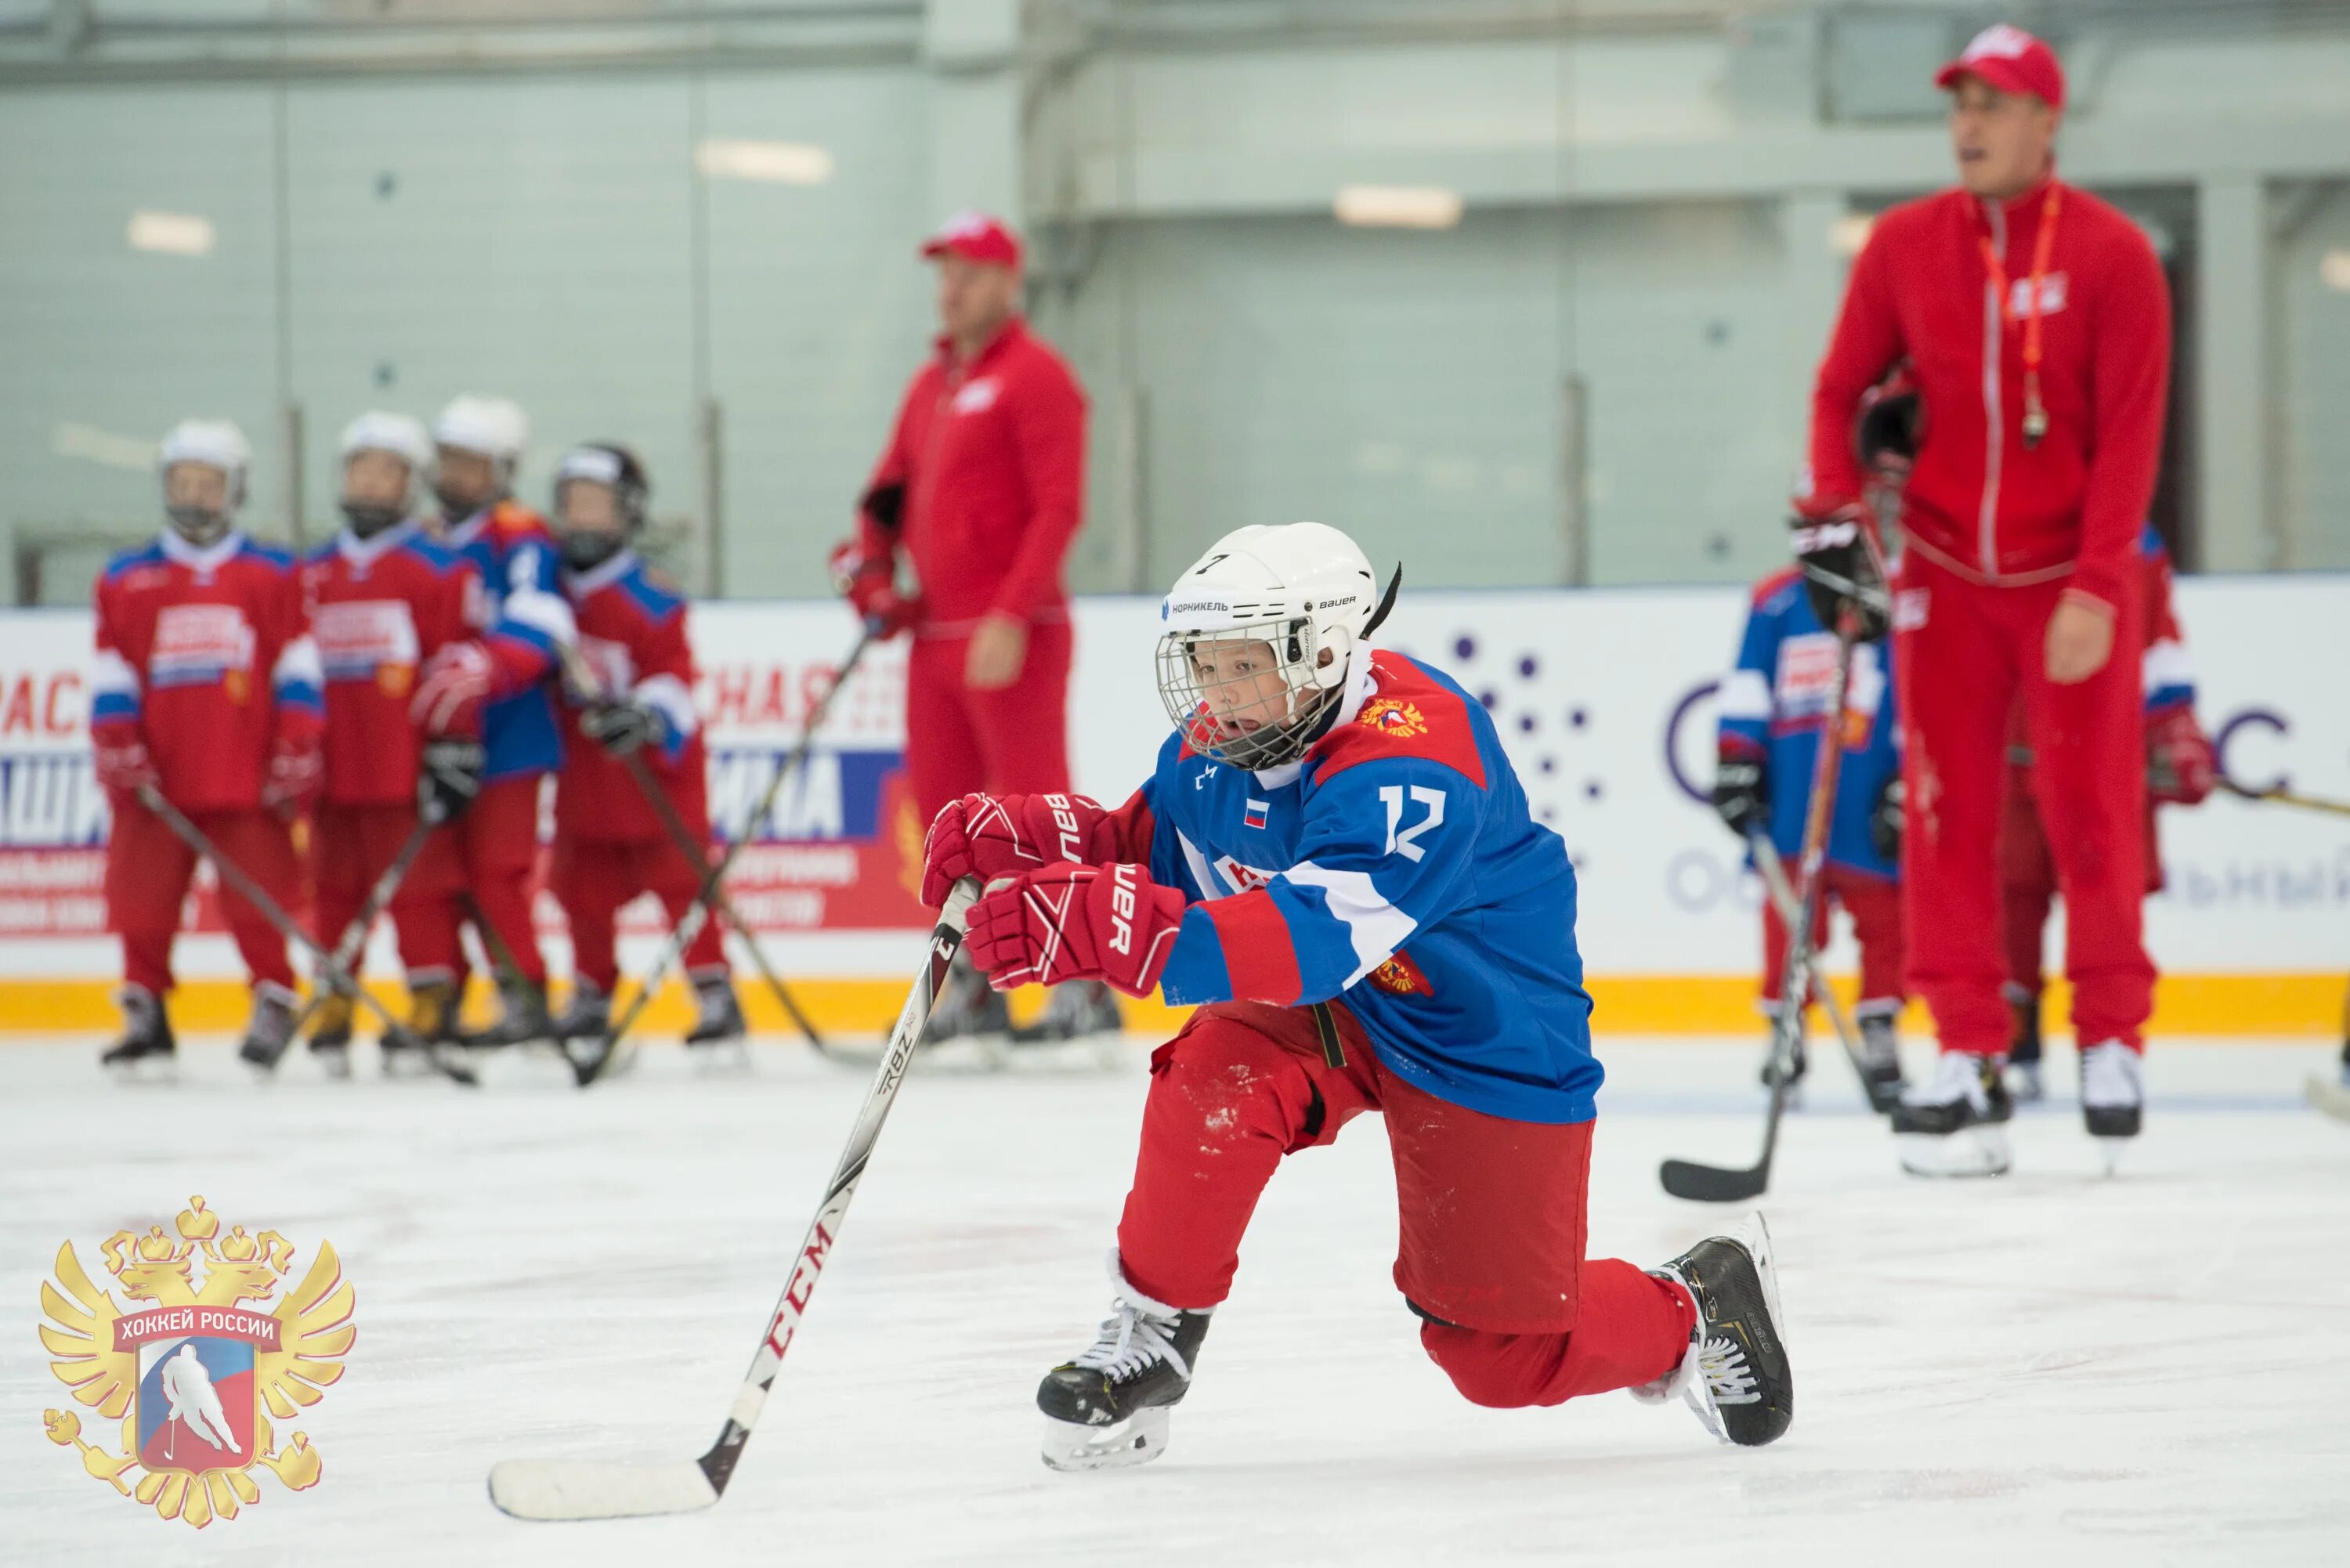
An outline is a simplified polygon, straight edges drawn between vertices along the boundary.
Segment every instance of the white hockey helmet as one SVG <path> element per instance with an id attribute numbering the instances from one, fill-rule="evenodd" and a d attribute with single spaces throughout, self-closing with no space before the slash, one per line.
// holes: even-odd
<path id="1" fill-rule="evenodd" d="M 340 440 L 340 455 L 347 465 L 350 458 L 360 452 L 380 452 L 400 459 L 407 469 L 408 484 L 400 502 L 393 508 L 352 504 L 347 498 L 342 505 L 347 518 L 362 538 L 411 514 L 420 506 L 434 458 L 433 443 L 422 422 L 409 415 L 372 410 L 359 416 L 345 428 Z"/>
<path id="2" fill-rule="evenodd" d="M 442 410 L 432 425 L 432 437 L 438 444 L 491 458 L 496 464 L 502 486 L 509 488 L 529 440 L 529 421 L 519 405 L 509 400 L 468 393 L 458 396 Z"/>
<path id="3" fill-rule="evenodd" d="M 247 497 L 253 452 L 248 440 L 233 421 L 190 419 L 174 425 L 162 440 L 158 455 L 158 476 L 168 476 L 170 469 L 183 463 L 213 468 L 224 474 L 225 500 L 220 510 L 170 505 L 167 495 L 166 511 L 175 530 L 193 543 L 203 545 L 215 541 L 227 532 Z"/>
<path id="4" fill-rule="evenodd" d="M 1399 583 L 1400 568 L 1382 597 L 1367 557 L 1347 535 L 1324 524 L 1306 522 L 1276 526 L 1251 525 L 1224 535 L 1180 576 L 1161 604 L 1164 632 L 1158 649 L 1159 685 L 1170 720 L 1191 734 L 1194 747 L 1240 767 L 1261 770 L 1296 761 L 1318 736 L 1344 691 L 1352 652 L 1388 614 Z M 1279 680 L 1278 691 L 1235 705 L 1231 682 L 1211 678 L 1200 657 L 1211 645 L 1265 645 Z"/>

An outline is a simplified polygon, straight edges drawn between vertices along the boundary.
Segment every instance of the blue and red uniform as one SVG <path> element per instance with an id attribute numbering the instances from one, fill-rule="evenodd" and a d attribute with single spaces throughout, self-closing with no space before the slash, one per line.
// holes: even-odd
<path id="1" fill-rule="evenodd" d="M 1771 840 L 1793 878 L 1800 857 L 1821 737 L 1828 728 L 1837 640 L 1817 618 L 1799 571 L 1790 567 L 1767 576 L 1754 588 L 1736 660 L 1717 698 L 1719 751 L 1723 757 L 1748 757 L 1762 763 L 1769 803 Z M 1887 785 L 1900 774 L 1898 724 L 1887 641 L 1856 644 L 1840 733 L 1845 752 L 1830 821 L 1818 940 L 1824 943 L 1829 904 L 1840 904 L 1852 920 L 1862 958 L 1861 1012 L 1898 1013 L 1903 1004 L 1907 945 L 1896 863 L 1877 852 L 1869 826 Z M 1777 1002 L 1785 959 L 1787 929 L 1773 903 L 1764 899 L 1762 996 L 1766 1007 Z"/>
<path id="2" fill-rule="evenodd" d="M 432 541 L 413 519 L 363 541 L 347 530 L 311 554 L 304 563 L 304 585 L 324 676 L 326 775 L 311 833 L 317 923 L 323 941 L 334 945 L 415 826 L 421 739 L 409 710 L 419 667 L 446 646 L 475 635 L 488 613 L 478 574 L 470 563 Z M 452 834 L 437 834 L 406 875 L 389 907 L 411 984 L 452 978 L 464 962 L 456 939 L 463 879 Z"/>
<path id="3" fill-rule="evenodd" d="M 474 566 L 493 607 L 480 640 L 496 666 L 496 687 L 482 720 L 486 760 L 484 788 L 452 826 L 459 859 L 481 913 L 502 939 L 525 979 L 543 988 L 546 971 L 531 919 L 531 886 L 538 840 L 540 782 L 562 764 L 564 753 L 551 678 L 576 633 L 572 609 L 560 587 L 558 549 L 544 517 L 510 497 L 461 522 L 443 524 L 440 543 Z"/>
<path id="4" fill-rule="evenodd" d="M 608 996 L 618 981 L 615 928 L 619 909 L 648 889 L 659 896 L 673 924 L 693 903 L 707 867 L 686 859 L 627 763 L 583 735 L 572 741 L 557 781 L 553 882 L 571 930 L 577 973 Z M 576 612 L 579 654 L 598 682 L 598 696 L 626 696 L 650 708 L 660 720 L 659 740 L 637 753 L 698 845 L 709 841 L 704 743 L 691 694 L 694 676 L 685 598 L 631 551 L 623 550 L 588 572 L 565 575 L 564 586 Z M 698 981 L 723 977 L 728 970 L 719 922 L 709 919 L 685 954 L 688 974 Z"/>
<path id="5" fill-rule="evenodd" d="M 112 557 L 95 585 L 95 659 L 91 723 L 94 743 L 103 751 L 143 744 L 160 790 L 285 909 L 298 903 L 299 869 L 286 816 L 263 805 L 273 753 L 316 750 L 323 723 L 319 663 L 290 554 L 234 532 L 201 548 L 167 531 L 157 541 Z M 172 988 L 171 952 L 195 855 L 127 790 L 111 790 L 106 886 L 110 922 L 123 944 L 126 981 L 161 997 Z M 281 934 L 257 910 L 224 888 L 223 912 L 255 981 L 291 989 L 294 978 Z"/>
<path id="6" fill-rule="evenodd" d="M 1123 1277 L 1146 1295 L 1188 1311 L 1214 1305 L 1228 1293 L 1249 1216 L 1284 1156 L 1331 1141 L 1348 1120 L 1371 1110 L 1384 1115 L 1396 1173 L 1400 1229 L 1395 1282 L 1423 1323 L 1422 1345 L 1468 1398 L 1483 1405 L 1544 1405 L 1662 1377 L 1686 1352 L 1693 1314 L 1687 1293 L 1621 1261 L 1585 1259 L 1586 1183 L 1599 1065 L 1589 1046 L 1590 1002 L 1575 940 L 1575 877 L 1561 840 L 1532 816 L 1489 716 L 1448 677 L 1397 653 L 1357 649 L 1336 719 L 1298 763 L 1252 773 L 1201 753 L 1182 733 L 1168 739 L 1152 778 L 1116 814 L 1114 853 L 1186 900 L 1159 983 L 1168 1001 L 1204 1003 L 1153 1057 L 1138 1164 L 1117 1237 Z M 1334 1063 L 1321 1033 L 1325 1020 L 1340 1045 Z"/>

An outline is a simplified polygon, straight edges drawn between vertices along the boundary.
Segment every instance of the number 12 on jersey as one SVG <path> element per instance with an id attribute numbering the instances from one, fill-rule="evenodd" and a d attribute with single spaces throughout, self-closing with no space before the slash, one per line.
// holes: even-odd
<path id="1" fill-rule="evenodd" d="M 1419 785 L 1409 786 L 1409 801 L 1427 807 L 1427 815 L 1408 827 L 1401 826 L 1406 805 L 1406 786 L 1391 785 L 1379 788 L 1378 794 L 1387 810 L 1387 832 L 1384 854 L 1400 853 L 1416 863 L 1423 858 L 1427 851 L 1415 841 L 1443 822 L 1445 794 L 1440 789 Z"/>

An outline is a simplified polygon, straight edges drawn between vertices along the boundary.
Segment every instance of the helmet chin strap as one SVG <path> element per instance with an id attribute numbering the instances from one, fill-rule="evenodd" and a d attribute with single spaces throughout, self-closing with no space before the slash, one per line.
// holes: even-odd
<path id="1" fill-rule="evenodd" d="M 1378 605 L 1357 636 L 1357 641 L 1365 639 L 1389 616 L 1397 598 L 1401 580 L 1401 566 L 1399 562 Z"/>

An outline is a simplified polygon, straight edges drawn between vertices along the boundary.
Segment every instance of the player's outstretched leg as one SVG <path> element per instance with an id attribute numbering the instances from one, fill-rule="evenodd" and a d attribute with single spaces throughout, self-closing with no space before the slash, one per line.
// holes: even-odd
<path id="1" fill-rule="evenodd" d="M 1914 1175 L 1942 1177 L 2004 1175 L 2012 1162 L 2005 1127 L 2014 1109 L 2002 1077 L 2003 1061 L 1997 1056 L 1945 1049 L 1940 1054 L 1933 1078 L 1908 1093 L 1890 1118 L 1900 1149 L 1902 1168 Z"/>
<path id="2" fill-rule="evenodd" d="M 2099 1142 L 2109 1173 L 2116 1168 L 2120 1151 L 2141 1131 L 2145 1094 L 2142 1054 L 2121 1041 L 2106 1041 L 2082 1051 L 2082 1102 L 2086 1130 Z"/>
<path id="3" fill-rule="evenodd" d="M 1183 1311 L 1146 1296 L 1127 1281 L 1115 1251 L 1109 1256 L 1113 1310 L 1092 1345 L 1049 1373 L 1038 1387 L 1037 1401 L 1046 1421 L 1042 1458 L 1048 1466 L 1065 1471 L 1136 1466 L 1159 1457 L 1166 1446 L 1170 1411 L 1186 1394 L 1212 1309 Z"/>
<path id="4" fill-rule="evenodd" d="M 1675 1369 L 1656 1382 L 1629 1389 L 1638 1400 L 1660 1403 L 1680 1397 L 1715 1436 L 1726 1444 L 1761 1447 L 1785 1433 L 1793 1420 L 1793 1377 L 1782 1326 L 1783 1316 L 1767 1228 L 1757 1211 L 1734 1234 L 1709 1238 L 1654 1272 L 1687 1290 L 1698 1311 L 1687 1354 Z"/>
<path id="5" fill-rule="evenodd" d="M 125 1020 L 122 1036 L 102 1052 L 101 1064 L 119 1076 L 132 1078 L 165 1072 L 176 1059 L 176 1043 L 161 1000 L 146 986 L 128 982 L 117 993 L 116 1000 Z"/>

